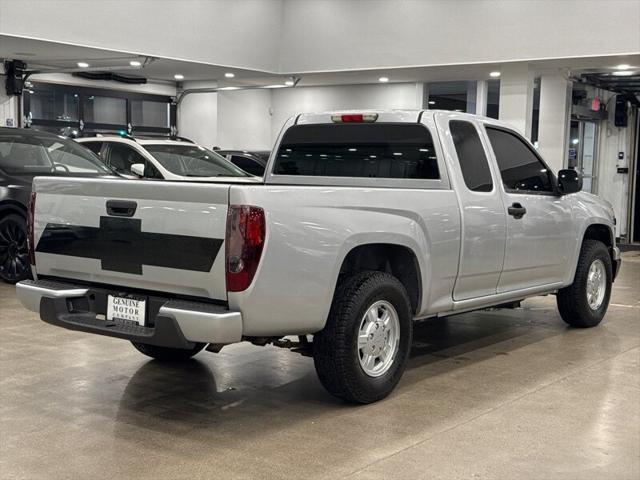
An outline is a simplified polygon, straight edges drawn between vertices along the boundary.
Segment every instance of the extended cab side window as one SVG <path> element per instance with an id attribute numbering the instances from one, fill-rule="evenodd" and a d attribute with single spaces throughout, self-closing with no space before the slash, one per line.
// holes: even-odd
<path id="1" fill-rule="evenodd" d="M 126 144 L 113 142 L 109 144 L 109 149 L 107 162 L 115 171 L 121 174 L 130 175 L 131 173 L 131 165 L 138 163 L 139 164 L 147 164 L 146 159 L 132 148 Z"/>
<path id="2" fill-rule="evenodd" d="M 464 180 L 466 185 L 471 191 L 482 192 L 489 192 L 493 190 L 493 183 L 487 158 L 484 149 L 477 131 L 474 125 L 467 121 L 462 121 L 454 120 L 449 123 L 449 127 Z"/>
<path id="3" fill-rule="evenodd" d="M 505 189 L 509 191 L 536 192 L 554 192 L 549 172 L 546 167 L 528 145 L 516 135 L 505 130 L 486 126 L 486 130 L 498 164 Z"/>
<path id="4" fill-rule="evenodd" d="M 402 179 L 440 179 L 434 144 L 429 130 L 424 125 L 401 123 L 347 123 L 345 124 L 313 124 L 292 126 L 284 134 L 277 154 L 273 173 L 279 175 L 318 176 L 337 177 Z"/>

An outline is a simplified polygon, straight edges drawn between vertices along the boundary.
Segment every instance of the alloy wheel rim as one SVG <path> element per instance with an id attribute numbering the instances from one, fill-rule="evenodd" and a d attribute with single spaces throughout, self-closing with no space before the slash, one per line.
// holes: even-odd
<path id="1" fill-rule="evenodd" d="M 589 307 L 593 310 L 598 310 L 603 303 L 606 292 L 606 272 L 604 264 L 601 259 L 596 259 L 591 264 L 587 275 L 586 290 L 587 300 Z"/>
<path id="2" fill-rule="evenodd" d="M 17 222 L 11 221 L 7 221 L 0 223 L 0 274 L 4 279 L 13 280 L 20 278 L 28 268 L 28 254 L 26 233 Z"/>
<path id="3" fill-rule="evenodd" d="M 358 357 L 360 365 L 365 374 L 371 377 L 378 377 L 383 375 L 389 370 L 395 359 L 399 348 L 400 332 L 400 324 L 398 315 L 393 305 L 386 301 L 382 300 L 376 302 L 369 307 L 362 318 L 358 332 Z"/>

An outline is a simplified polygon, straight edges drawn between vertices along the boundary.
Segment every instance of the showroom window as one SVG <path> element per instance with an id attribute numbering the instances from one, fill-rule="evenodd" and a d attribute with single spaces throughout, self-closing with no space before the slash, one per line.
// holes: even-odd
<path id="1" fill-rule="evenodd" d="M 274 174 L 285 175 L 340 177 L 440 179 L 434 144 L 429 130 L 422 125 L 388 124 L 297 125 L 288 129 L 283 137 L 276 159 Z"/>
<path id="2" fill-rule="evenodd" d="M 486 128 L 499 168 L 505 189 L 509 191 L 548 192 L 553 192 L 548 169 L 528 145 L 514 134 L 505 130 L 491 127 Z"/>
<path id="3" fill-rule="evenodd" d="M 538 77 L 534 79 L 533 97 L 532 114 L 532 119 L 531 136 L 530 140 L 535 147 L 538 148 L 538 140 L 540 108 L 540 91 L 541 79 Z"/>
<path id="4" fill-rule="evenodd" d="M 500 80 L 487 80 L 487 97 L 486 116 L 491 118 L 498 119 L 499 117 L 500 84 Z"/>
<path id="5" fill-rule="evenodd" d="M 428 104 L 427 108 L 432 109 L 449 110 L 470 113 L 476 113 L 477 82 L 473 81 L 454 81 L 452 82 L 437 82 L 428 84 Z"/>
<path id="6" fill-rule="evenodd" d="M 116 133 L 124 131 L 133 134 L 152 134 L 169 135 L 176 125 L 176 106 L 172 102 L 171 97 L 113 90 L 30 82 L 29 86 L 24 90 L 23 103 L 27 126 L 68 136 L 76 136 L 89 133 Z"/>
<path id="7" fill-rule="evenodd" d="M 30 97 L 31 105 L 30 112 L 34 120 L 57 121 L 71 122 L 79 120 L 79 98 L 78 94 L 67 92 L 58 91 L 49 85 L 43 84 L 33 89 Z"/>
<path id="8" fill-rule="evenodd" d="M 475 127 L 472 123 L 465 121 L 456 121 L 450 121 L 449 126 L 458 159 L 466 186 L 470 190 L 478 192 L 489 192 L 493 190 L 493 184 L 487 158 L 484 149 L 477 131 Z"/>

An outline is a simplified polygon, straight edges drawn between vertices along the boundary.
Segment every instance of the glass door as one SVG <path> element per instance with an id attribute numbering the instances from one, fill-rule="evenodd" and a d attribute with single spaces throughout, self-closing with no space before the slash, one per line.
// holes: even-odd
<path id="1" fill-rule="evenodd" d="M 578 120 L 576 119 L 571 121 L 570 134 L 570 142 L 568 154 L 568 164 L 570 168 L 574 168 L 582 173 L 583 177 L 583 190 L 593 193 L 597 193 L 597 140 L 598 126 L 595 121 L 587 120 Z"/>

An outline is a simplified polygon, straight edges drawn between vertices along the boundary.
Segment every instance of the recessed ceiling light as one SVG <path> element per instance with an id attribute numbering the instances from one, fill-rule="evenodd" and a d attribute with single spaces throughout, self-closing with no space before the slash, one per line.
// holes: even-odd
<path id="1" fill-rule="evenodd" d="M 138 67 L 141 66 L 141 62 L 140 61 L 132 60 L 134 61 L 130 61 L 129 64 L 134 67 Z"/>
<path id="2" fill-rule="evenodd" d="M 622 70 L 618 71 L 614 71 L 613 74 L 615 76 L 629 76 L 633 75 L 634 72 L 626 70 Z"/>
<path id="3" fill-rule="evenodd" d="M 497 71 L 494 71 L 490 72 L 489 76 L 495 78 L 500 77 L 501 73 L 502 72 Z"/>
<path id="4" fill-rule="evenodd" d="M 286 82 L 285 80 L 285 85 L 288 86 L 292 86 L 294 85 L 294 81 L 292 80 L 287 80 Z"/>
<path id="5" fill-rule="evenodd" d="M 380 82 L 385 83 L 389 81 L 389 78 L 387 77 L 381 77 L 377 80 Z"/>
<path id="6" fill-rule="evenodd" d="M 85 68 L 89 67 L 89 64 L 86 62 L 79 62 L 78 61 L 77 66 L 81 68 Z"/>
<path id="7" fill-rule="evenodd" d="M 234 78 L 235 76 L 235 74 L 230 72 L 228 72 L 223 75 L 227 78 Z"/>
<path id="8" fill-rule="evenodd" d="M 621 64 L 616 67 L 617 70 L 628 70 L 630 67 L 630 65 L 628 64 Z"/>
<path id="9" fill-rule="evenodd" d="M 436 103 L 435 101 L 431 100 L 427 102 L 429 103 L 427 104 L 431 105 L 435 105 Z"/>
<path id="10" fill-rule="evenodd" d="M 180 74 L 175 74 L 174 77 L 174 79 L 178 80 L 182 80 L 184 79 L 184 75 Z"/>

